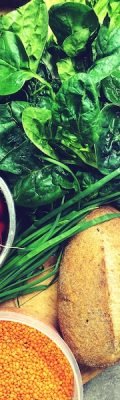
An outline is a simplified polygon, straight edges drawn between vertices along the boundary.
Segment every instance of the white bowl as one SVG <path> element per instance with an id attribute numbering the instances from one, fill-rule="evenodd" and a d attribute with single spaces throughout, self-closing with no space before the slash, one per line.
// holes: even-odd
<path id="1" fill-rule="evenodd" d="M 73 372 L 74 378 L 74 392 L 73 399 L 70 400 L 83 400 L 83 389 L 81 376 L 79 368 L 77 363 L 71 351 L 67 345 L 55 329 L 38 320 L 26 315 L 16 311 L 2 310 L 1 308 L 0 313 L 0 320 L 16 322 L 18 322 L 28 326 L 34 328 L 44 334 L 54 342 L 62 351 L 66 357 L 70 364 Z"/>
<path id="2" fill-rule="evenodd" d="M 2 194 L 5 200 L 7 206 L 9 219 L 9 229 L 6 242 L 4 247 L 0 255 L 0 267 L 2 266 L 10 250 L 11 245 L 12 246 L 15 234 L 16 226 L 16 220 L 15 213 L 14 202 L 12 196 L 8 187 L 4 180 L 1 177 L 0 179 L 0 191 Z"/>

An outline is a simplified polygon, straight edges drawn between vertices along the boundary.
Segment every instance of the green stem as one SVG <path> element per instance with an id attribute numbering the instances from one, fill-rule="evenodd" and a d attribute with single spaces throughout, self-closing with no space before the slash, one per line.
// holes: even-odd
<path id="1" fill-rule="evenodd" d="M 53 250 L 49 249 L 51 250 L 47 252 L 35 263 L 37 264 L 34 264 L 34 259 L 31 260 L 31 262 L 29 261 L 23 264 L 19 269 L 17 267 L 17 271 L 15 268 L 15 271 L 12 270 L 9 275 L 7 272 L 7 276 L 2 280 L 2 276 L 0 279 L 1 281 L 0 286 L 0 290 L 4 288 L 4 287 L 15 279 L 19 277 L 19 276 L 21 277 L 23 272 L 27 273 L 29 271 L 26 271 L 27 267 L 31 265 L 32 263 L 34 271 L 36 267 L 37 268 L 41 268 L 39 267 L 44 264 L 48 259 L 49 257 L 53 255 Z M 57 245 L 55 248 L 55 251 L 57 251 Z M 37 254 L 38 259 L 39 258 L 39 254 Z M 14 263 L 14 258 L 13 261 Z"/>
<path id="2" fill-rule="evenodd" d="M 36 79 L 45 86 L 48 87 L 49 91 L 50 91 L 51 97 L 54 101 L 55 99 L 55 94 L 53 90 L 51 85 L 39 75 L 35 73 L 32 73 L 31 76 L 32 77 Z"/>
<path id="3" fill-rule="evenodd" d="M 47 243 L 42 245 L 41 247 L 41 251 L 48 249 L 46 248 L 54 247 L 55 244 L 58 244 L 64 240 L 71 237 L 72 236 L 87 229 L 96 225 L 103 222 L 108 221 L 115 218 L 119 218 L 120 217 L 120 213 L 110 213 L 105 215 L 104 215 L 88 221 L 84 221 L 76 226 L 70 229 L 66 232 L 59 235 L 55 238 L 53 240 L 49 240 Z M 41 281 L 39 280 L 34 281 L 36 282 L 32 282 L 25 285 L 20 286 L 19 288 L 19 292 L 24 292 L 29 290 L 29 293 L 31 293 L 31 290 L 34 285 L 34 291 L 37 291 L 39 286 L 35 286 Z M 15 292 L 16 294 L 16 289 L 12 289 L 11 291 L 6 292 L 6 296 L 10 294 L 13 295 Z M 5 292 L 1 292 L 3 293 L 0 293 L 0 298 L 4 297 L 5 296 Z M 51 275 L 53 274 L 49 274 L 49 277 L 53 276 Z M 31 254 L 29 255 L 30 257 L 28 258 L 31 258 Z M 30 252 L 33 253 L 34 255 L 34 252 Z"/>
<path id="4" fill-rule="evenodd" d="M 49 272 L 45 277 L 41 277 L 38 279 L 36 279 L 36 280 L 25 285 L 19 286 L 19 291 L 23 290 L 28 289 L 35 286 L 44 281 L 51 278 L 51 277 L 57 273 L 61 259 L 62 255 L 62 250 L 59 255 L 54 269 L 52 270 L 54 271 Z M 16 288 L 9 290 L 6 291 L 7 295 L 11 294 L 9 293 L 14 294 L 16 292 Z M 4 295 L 3 291 L 1 294 L 0 292 L 0 297 L 1 299 Z M 37 290 L 37 287 L 36 288 Z"/>

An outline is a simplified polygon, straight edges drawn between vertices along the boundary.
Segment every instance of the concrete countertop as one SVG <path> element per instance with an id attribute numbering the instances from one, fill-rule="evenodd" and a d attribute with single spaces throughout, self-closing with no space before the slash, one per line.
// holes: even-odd
<path id="1" fill-rule="evenodd" d="M 84 387 L 84 395 L 83 399 L 86 400 L 120 400 L 120 363 L 118 364 L 108 368 L 104 371 L 97 377 L 92 380 L 87 384 Z"/>

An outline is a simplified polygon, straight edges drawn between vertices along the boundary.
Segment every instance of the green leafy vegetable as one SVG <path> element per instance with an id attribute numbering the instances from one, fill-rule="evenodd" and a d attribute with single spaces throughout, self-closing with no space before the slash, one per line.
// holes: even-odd
<path id="1" fill-rule="evenodd" d="M 118 27 L 116 26 L 120 27 L 120 4 L 119 0 L 109 0 L 109 9 L 108 9 L 110 20 L 110 28 L 111 30 L 115 28 L 113 27 Z"/>
<path id="2" fill-rule="evenodd" d="M 67 80 L 67 79 L 75 74 L 75 71 L 74 66 L 71 59 L 69 58 L 65 59 L 63 59 L 58 62 L 57 61 L 57 66 L 58 72 L 62 83 L 63 82 L 65 81 L 63 80 Z"/>
<path id="3" fill-rule="evenodd" d="M 27 54 L 20 40 L 14 33 L 10 32 L 3 32 L 5 33 L 1 33 L 0 38 L 0 95 L 6 95 L 14 93 L 21 89 L 26 80 L 31 78 L 31 75 L 29 69 L 29 58 L 28 60 Z"/>
<path id="4" fill-rule="evenodd" d="M 13 102 L 10 104 L 1 104 L 0 107 L 0 164 L 0 168 L 2 171 L 6 171 L 17 175 L 26 172 L 26 173 L 34 167 L 35 169 L 35 162 L 33 162 L 34 157 L 32 157 L 33 150 L 33 146 L 29 142 L 25 136 L 20 119 L 21 118 L 23 109 L 29 104 L 21 102 Z"/>
<path id="5" fill-rule="evenodd" d="M 55 152 L 54 152 L 52 148 L 49 144 L 49 140 L 51 135 L 51 131 L 50 133 L 51 128 L 49 123 L 51 119 L 51 111 L 43 108 L 39 108 L 29 107 L 24 110 L 22 118 L 23 127 L 28 137 L 34 145 L 44 153 L 49 156 L 55 158 L 56 158 Z"/>
<path id="6" fill-rule="evenodd" d="M 76 74 L 71 78 L 64 82 L 61 88 L 56 97 L 56 101 L 53 108 L 53 118 L 56 125 L 56 140 L 60 141 L 63 145 L 77 154 L 82 160 L 91 165 L 95 166 L 94 141 L 94 122 L 98 116 L 99 110 L 99 103 L 97 91 L 92 80 L 88 78 L 87 74 Z"/>
<path id="7" fill-rule="evenodd" d="M 104 17 L 105 19 L 107 12 L 108 14 L 109 0 L 95 0 L 94 9 L 95 12 L 98 17 L 100 23 L 101 23 L 104 21 Z M 91 3 L 92 0 L 90 0 Z"/>
<path id="8" fill-rule="evenodd" d="M 118 66 L 118 71 L 120 67 L 120 60 L 119 62 L 120 56 L 120 48 L 117 53 L 115 53 L 112 55 L 105 57 L 101 59 L 96 62 L 94 67 L 90 70 L 89 75 L 92 80 L 97 84 L 98 83 L 102 80 L 108 76 L 110 76 Z"/>
<path id="9" fill-rule="evenodd" d="M 116 105 L 119 105 L 120 107 L 120 70 L 115 70 L 110 76 L 106 78 L 102 81 L 102 87 L 104 94 L 109 101 Z"/>
<path id="10" fill-rule="evenodd" d="M 50 8 L 49 15 L 49 20 L 50 26 L 52 30 L 57 38 L 58 42 L 63 48 L 67 55 L 71 57 L 75 56 L 80 51 L 84 48 L 90 36 L 97 30 L 98 26 L 98 20 L 93 10 L 86 5 L 72 2 L 60 4 L 54 6 Z"/>
<path id="11" fill-rule="evenodd" d="M 96 44 L 97 58 L 101 58 L 102 57 L 111 55 L 118 51 L 120 48 L 120 27 L 115 28 L 111 31 L 107 26 L 102 25 L 98 33 Z"/>
<path id="12" fill-rule="evenodd" d="M 73 57 L 79 53 L 85 46 L 88 40 L 90 35 L 89 33 L 89 29 L 85 28 L 79 28 L 75 30 L 74 29 L 74 34 L 71 35 L 66 38 L 63 43 L 63 49 L 68 56 Z"/>
<path id="13" fill-rule="evenodd" d="M 116 106 L 111 105 L 109 106 L 104 107 L 99 116 L 99 120 L 97 122 L 99 125 L 99 130 L 100 130 L 96 144 L 96 152 L 98 168 L 102 173 L 107 174 L 112 170 L 120 166 L 120 108 Z"/>
<path id="14" fill-rule="evenodd" d="M 48 15 L 46 5 L 43 0 L 31 0 L 26 4 L 18 9 L 15 10 L 5 15 L 0 16 L 0 31 L 6 31 L 13 32 L 18 35 L 22 42 L 28 56 L 29 57 L 30 67 L 31 70 L 36 71 L 44 48 L 47 37 L 48 25 Z"/>
<path id="15" fill-rule="evenodd" d="M 20 205 L 24 205 L 24 207 L 28 207 L 33 208 L 40 207 L 38 206 L 49 204 L 62 197 L 65 192 L 69 189 L 74 190 L 74 183 L 70 181 L 68 175 L 59 167 L 47 166 L 40 169 L 42 170 L 37 170 L 32 172 L 26 176 L 18 180 L 15 186 L 14 185 L 14 190 L 13 194 L 16 204 Z"/>

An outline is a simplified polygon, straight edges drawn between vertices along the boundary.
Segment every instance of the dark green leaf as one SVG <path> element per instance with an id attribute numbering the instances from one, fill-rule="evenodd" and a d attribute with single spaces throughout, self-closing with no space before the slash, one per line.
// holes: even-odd
<path id="1" fill-rule="evenodd" d="M 21 102 L 13 102 L 10 104 L 1 104 L 0 107 L 0 170 L 8 172 L 19 175 L 23 173 L 28 172 L 36 166 L 37 169 L 37 162 L 34 158 L 33 151 L 33 147 L 27 139 L 22 128 L 21 120 L 22 114 L 23 109 L 29 104 L 27 103 Z"/>
<path id="2" fill-rule="evenodd" d="M 85 5 L 74 2 L 68 2 L 63 4 L 58 4 L 52 7 L 49 12 L 49 20 L 50 26 L 52 30 L 57 38 L 59 44 L 62 45 L 64 50 L 68 56 L 74 56 L 80 51 L 84 48 L 89 38 L 97 29 L 99 25 L 97 17 L 93 10 L 89 7 Z"/>
<path id="3" fill-rule="evenodd" d="M 117 70 L 113 72 L 112 75 L 104 79 L 102 83 L 102 87 L 104 94 L 109 101 L 116 105 L 119 105 L 120 107 L 120 70 Z"/>
<path id="4" fill-rule="evenodd" d="M 19 179 L 14 188 L 14 199 L 17 205 L 21 205 L 24 207 L 28 207 L 33 208 L 41 206 L 41 205 L 50 204 L 59 198 L 61 198 L 66 191 L 74 188 L 73 183 L 69 179 L 69 174 L 65 173 L 61 168 L 53 166 L 46 166 L 40 170 L 31 172 L 31 173 L 24 177 Z"/>
<path id="5" fill-rule="evenodd" d="M 56 140 L 60 141 L 63 145 L 77 154 L 83 161 L 91 165 L 95 165 L 94 142 L 94 123 L 99 113 L 99 107 L 98 94 L 96 88 L 93 83 L 91 79 L 88 78 L 87 74 L 82 73 L 75 75 L 71 78 L 64 82 L 56 97 L 56 101 L 53 108 L 53 119 L 56 126 Z"/>
<path id="6" fill-rule="evenodd" d="M 24 110 L 22 118 L 23 127 L 25 131 L 27 136 L 34 145 L 44 153 L 53 158 L 56 158 L 55 152 L 49 144 L 49 140 L 51 135 L 50 129 L 49 122 L 51 119 L 51 111 L 44 108 L 41 108 L 29 107 Z"/>
<path id="7" fill-rule="evenodd" d="M 97 37 L 96 44 L 97 57 L 100 58 L 114 54 L 115 51 L 119 50 L 120 46 L 120 27 L 114 28 L 111 32 L 109 28 L 103 25 L 102 25 L 100 29 Z"/>
<path id="8" fill-rule="evenodd" d="M 103 173 L 107 174 L 113 170 L 114 170 L 120 166 L 120 108 L 116 106 L 111 105 L 103 108 L 103 109 L 99 115 L 99 117 L 97 121 L 98 131 L 98 136 L 95 147 L 96 149 L 97 164 L 100 171 Z"/>

